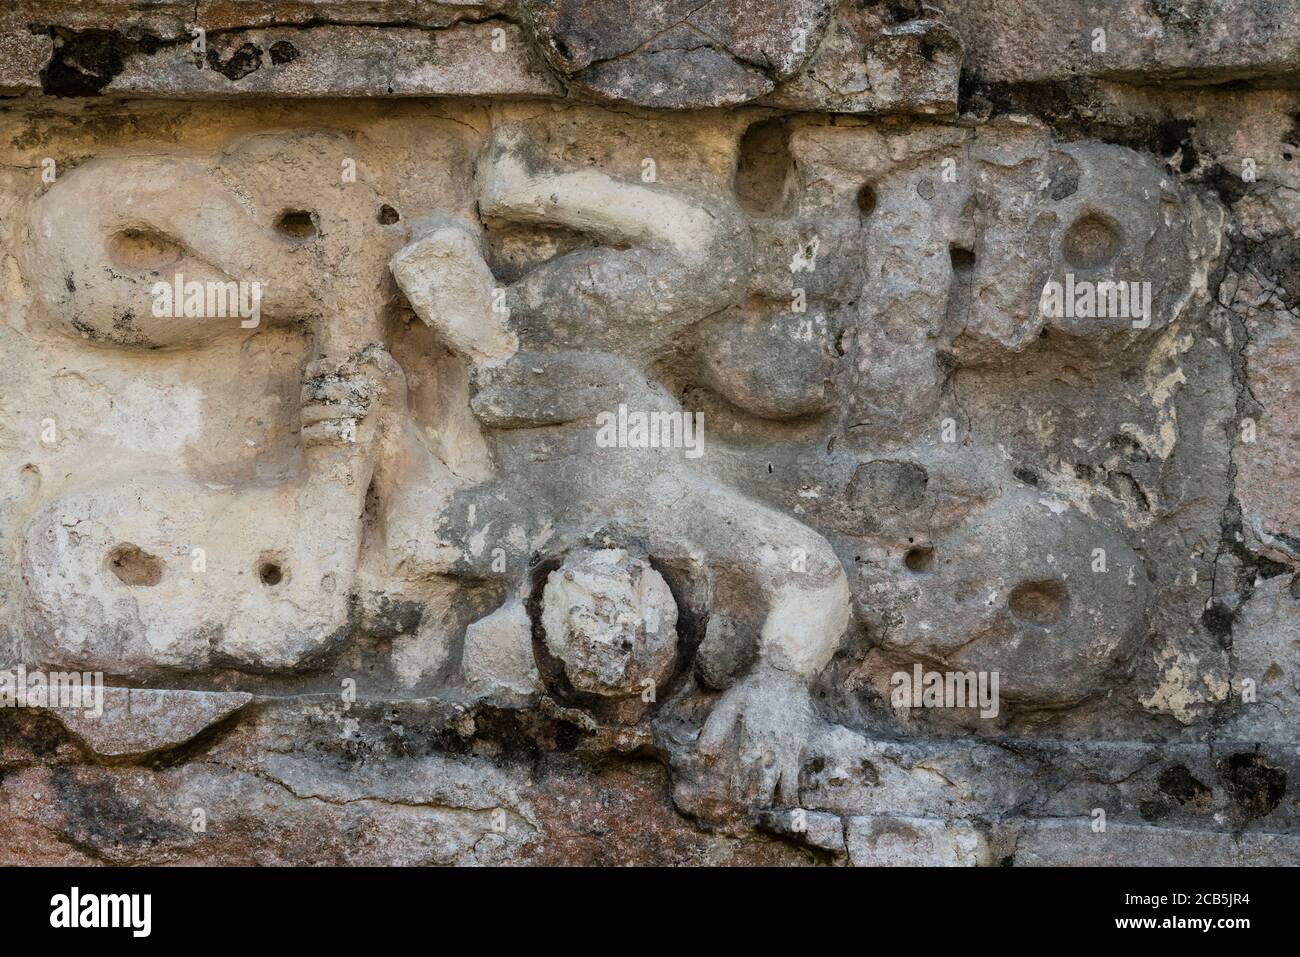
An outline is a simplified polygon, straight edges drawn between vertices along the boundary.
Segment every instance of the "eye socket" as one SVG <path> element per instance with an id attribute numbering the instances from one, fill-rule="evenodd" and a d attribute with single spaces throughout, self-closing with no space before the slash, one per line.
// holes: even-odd
<path id="1" fill-rule="evenodd" d="M 106 560 L 108 568 L 119 581 L 128 586 L 139 587 L 155 586 L 161 581 L 163 566 L 161 559 L 144 551 L 132 543 L 118 544 L 108 555 Z"/>
<path id="2" fill-rule="evenodd" d="M 1084 269 L 1102 266 L 1113 260 L 1120 250 L 1122 243 L 1118 225 L 1095 213 L 1086 213 L 1075 220 L 1065 235 L 1062 251 L 1065 260 L 1072 266 Z"/>
<path id="3" fill-rule="evenodd" d="M 114 265 L 125 269 L 145 271 L 156 271 L 176 263 L 184 253 L 183 248 L 160 233 L 149 229 L 133 228 L 123 230 L 113 235 L 107 243 L 107 251 Z"/>
<path id="4" fill-rule="evenodd" d="M 305 242 L 316 238 L 319 234 L 317 215 L 313 212 L 305 210 L 289 210 L 282 213 L 276 224 L 277 231 L 283 236 L 298 242 Z"/>
<path id="5" fill-rule="evenodd" d="M 873 184 L 867 183 L 860 188 L 857 194 L 857 204 L 860 211 L 863 216 L 868 216 L 873 213 L 877 205 L 877 195 Z"/>
<path id="6" fill-rule="evenodd" d="M 282 566 L 277 560 L 267 559 L 260 562 L 258 568 L 258 578 L 266 586 L 273 587 L 281 583 L 284 578 L 284 571 Z"/>
<path id="7" fill-rule="evenodd" d="M 933 566 L 934 558 L 934 548 L 930 546 L 917 546 L 908 550 L 903 559 L 905 567 L 915 573 L 921 573 L 927 571 Z"/>

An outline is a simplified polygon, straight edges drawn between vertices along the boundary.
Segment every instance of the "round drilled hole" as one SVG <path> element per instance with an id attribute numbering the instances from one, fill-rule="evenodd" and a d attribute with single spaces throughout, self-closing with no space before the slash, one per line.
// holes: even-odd
<path id="1" fill-rule="evenodd" d="M 1086 214 L 1075 221 L 1066 233 L 1063 248 L 1063 256 L 1069 264 L 1078 268 L 1095 268 L 1110 262 L 1118 254 L 1121 244 L 1120 233 L 1116 225 L 1094 214 Z"/>
<path id="2" fill-rule="evenodd" d="M 1021 620 L 1038 625 L 1047 625 L 1058 621 L 1064 613 L 1069 598 L 1063 583 L 1053 580 L 1023 582 L 1014 588 L 1009 597 L 1009 607 L 1013 614 Z"/>
<path id="3" fill-rule="evenodd" d="M 132 543 L 124 543 L 115 547 L 107 556 L 107 564 L 109 569 L 119 581 L 126 585 L 134 587 L 145 587 L 157 585 L 162 577 L 163 564 L 160 558 L 147 553 Z"/>
<path id="4" fill-rule="evenodd" d="M 857 205 L 863 216 L 867 216 L 873 213 L 877 205 L 877 194 L 872 184 L 864 184 L 859 190 L 857 194 Z"/>
<path id="5" fill-rule="evenodd" d="M 927 571 L 933 566 L 934 556 L 934 549 L 930 546 L 917 546 L 908 550 L 903 557 L 904 565 L 912 572 L 919 573 Z"/>
<path id="6" fill-rule="evenodd" d="M 283 213 L 276 224 L 276 229 L 281 235 L 298 242 L 303 242 L 314 238 L 319 234 L 315 214 L 305 210 L 290 210 Z"/>
<path id="7" fill-rule="evenodd" d="M 392 225 L 397 223 L 400 219 L 400 215 L 396 209 L 388 204 L 382 204 L 379 210 L 377 218 L 379 223 L 383 225 Z"/>
<path id="8" fill-rule="evenodd" d="M 264 585 L 273 587 L 281 583 L 284 578 L 284 571 L 280 563 L 274 560 L 263 560 L 258 567 L 258 578 Z"/>

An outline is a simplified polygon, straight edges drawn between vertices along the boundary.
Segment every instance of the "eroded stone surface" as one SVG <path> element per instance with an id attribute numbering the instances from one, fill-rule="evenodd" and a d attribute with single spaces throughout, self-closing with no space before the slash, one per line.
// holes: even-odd
<path id="1" fill-rule="evenodd" d="M 762 101 L 785 107 L 869 113 L 890 112 L 953 113 L 956 104 L 960 46 L 953 29 L 932 16 L 841 1 L 662 3 L 647 7 L 614 0 L 567 0 L 561 4 L 516 0 L 428 3 L 409 0 L 304 0 L 161 2 L 124 14 L 119 0 L 37 4 L 23 0 L 0 11 L 0 43 L 15 56 L 11 78 L 0 74 L 0 92 L 39 89 L 59 97 L 110 94 L 254 96 L 505 96 L 612 101 L 658 108 L 703 108 Z"/>
<path id="2" fill-rule="evenodd" d="M 663 577 L 642 559 L 633 559 L 623 550 L 608 549 L 571 557 L 561 568 L 549 574 L 543 594 L 542 626 L 548 651 L 561 661 L 565 675 L 576 690 L 611 697 L 632 695 L 661 684 L 669 675 L 677 650 L 677 607 Z"/>
<path id="3" fill-rule="evenodd" d="M 1122 78 L 1144 84 L 1169 80 L 1203 82 L 1286 75 L 1295 69 L 1296 20 L 1284 5 L 1256 0 L 1226 0 L 1212 4 L 1110 0 L 1085 5 L 1069 0 L 1056 0 L 1024 6 L 999 0 L 947 0 L 943 7 L 961 32 L 972 73 L 987 82 L 1006 83 L 1064 80 L 1081 76 Z"/>
<path id="4" fill-rule="evenodd" d="M 53 709 L 60 722 L 95 754 L 107 757 L 140 756 L 185 743 L 209 727 L 225 719 L 254 699 L 250 694 L 239 692 L 197 692 L 142 689 L 109 688 L 104 690 L 102 713 L 74 708 Z"/>
<path id="5" fill-rule="evenodd" d="M 971 826 L 930 819 L 881 816 L 850 817 L 846 826 L 848 849 L 853 866 L 988 866 L 990 862 L 985 839 Z"/>

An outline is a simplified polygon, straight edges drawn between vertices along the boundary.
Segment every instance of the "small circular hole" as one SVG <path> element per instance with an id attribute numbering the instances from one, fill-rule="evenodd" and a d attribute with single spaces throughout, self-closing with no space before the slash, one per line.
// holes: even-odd
<path id="1" fill-rule="evenodd" d="M 877 195 L 874 187 L 870 184 L 864 184 L 859 190 L 857 194 L 857 205 L 863 216 L 871 215 L 875 210 L 877 203 Z"/>
<path id="2" fill-rule="evenodd" d="M 916 546 L 905 553 L 903 561 L 906 567 L 913 572 L 920 573 L 928 570 L 932 567 L 934 559 L 934 549 L 930 546 Z"/>
<path id="3" fill-rule="evenodd" d="M 296 241 L 305 241 L 315 238 L 318 234 L 315 214 L 309 211 L 301 210 L 291 210 L 283 213 L 276 225 L 277 230 L 283 235 Z"/>
<path id="4" fill-rule="evenodd" d="M 382 204 L 378 213 L 378 222 L 383 225 L 392 225 L 396 223 L 400 220 L 400 215 L 395 208 L 388 204 Z"/>
<path id="5" fill-rule="evenodd" d="M 277 586 L 283 579 L 283 570 L 280 564 L 274 561 L 263 561 L 258 568 L 258 575 L 260 580 L 264 585 L 271 586 Z"/>

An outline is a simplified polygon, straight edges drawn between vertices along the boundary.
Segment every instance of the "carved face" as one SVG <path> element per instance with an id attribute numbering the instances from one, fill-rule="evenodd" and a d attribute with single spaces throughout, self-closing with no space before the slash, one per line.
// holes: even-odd
<path id="1" fill-rule="evenodd" d="M 374 425 L 367 425 L 385 369 L 365 370 L 367 346 L 379 340 L 386 287 L 386 244 L 374 188 L 341 176 L 354 150 L 343 136 L 300 133 L 252 136 L 210 161 L 172 157 L 121 157 L 92 160 L 69 174 L 34 204 L 29 223 L 29 267 L 45 319 L 63 331 L 126 351 L 170 349 L 150 370 L 183 369 L 182 347 L 213 349 L 220 341 L 253 337 L 260 327 L 299 321 L 310 325 L 316 354 L 302 390 L 303 408 L 277 409 L 299 433 L 298 468 L 288 481 L 200 482 L 172 473 L 91 480 L 40 509 L 27 526 L 23 550 L 27 627 L 37 652 L 47 660 L 130 676 L 195 673 L 226 667 L 259 672 L 300 669 L 334 648 L 352 621 L 364 497 L 374 465 Z M 260 313 L 251 317 L 224 308 L 213 315 L 211 290 L 257 283 Z M 159 291 L 199 287 L 200 316 L 156 308 Z M 169 411 L 200 418 L 211 404 L 206 398 Z M 199 433 L 199 422 L 172 422 L 169 427 Z M 310 356 L 286 357 L 295 373 Z"/>
<path id="2" fill-rule="evenodd" d="M 192 346 L 226 336 L 246 334 L 253 325 L 211 300 L 209 290 L 230 283 L 259 286 L 260 320 L 269 323 L 310 319 L 328 336 L 343 336 L 346 326 L 372 327 L 387 289 L 385 233 L 377 217 L 381 204 L 372 186 L 362 181 L 345 181 L 345 164 L 356 151 L 344 136 L 300 133 L 250 136 L 211 161 L 172 156 L 124 156 L 93 159 L 66 175 L 35 203 L 29 219 L 28 269 L 41 304 L 56 327 L 99 343 L 135 348 Z M 187 288 L 202 288 L 200 316 L 168 298 L 164 309 L 159 301 L 178 278 Z"/>

